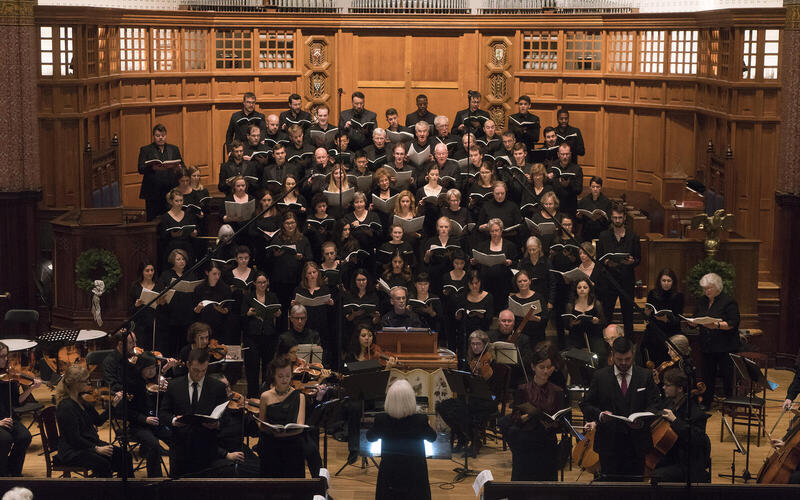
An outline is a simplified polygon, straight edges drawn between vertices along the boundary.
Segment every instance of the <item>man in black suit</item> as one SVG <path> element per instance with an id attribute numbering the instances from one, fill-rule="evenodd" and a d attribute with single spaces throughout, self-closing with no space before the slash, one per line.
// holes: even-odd
<path id="1" fill-rule="evenodd" d="M 558 111 L 557 116 L 558 125 L 555 129 L 557 136 L 559 145 L 565 142 L 570 145 L 570 149 L 573 163 L 578 163 L 578 157 L 585 155 L 585 150 L 584 141 L 580 129 L 569 125 L 569 111 L 563 108 Z"/>
<path id="2" fill-rule="evenodd" d="M 312 119 L 311 115 L 306 111 L 302 110 L 302 99 L 300 95 L 293 93 L 288 97 L 289 109 L 281 113 L 279 117 L 280 129 L 288 134 L 288 129 L 293 125 L 298 125 L 302 128 L 307 140 L 309 140 L 308 134 L 308 130 L 311 125 Z"/>
<path id="3" fill-rule="evenodd" d="M 597 428 L 594 447 L 599 456 L 602 476 L 609 480 L 626 480 L 626 476 L 639 476 L 643 475 L 645 455 L 652 446 L 650 428 L 639 418 L 632 424 L 608 416 L 617 415 L 626 417 L 633 413 L 647 411 L 655 413 L 659 410 L 659 391 L 653 380 L 650 370 L 633 365 L 633 345 L 629 339 L 621 337 L 614 340 L 612 347 L 612 357 L 613 365 L 596 371 L 594 375 L 589 389 L 580 405 L 588 428 Z M 631 481 L 639 478 L 630 477 Z"/>
<path id="4" fill-rule="evenodd" d="M 365 109 L 365 97 L 362 92 L 358 91 L 352 94 L 352 109 L 340 111 L 339 124 L 338 128 L 346 133 L 349 139 L 350 149 L 354 151 L 364 148 L 371 143 L 372 130 L 377 126 L 377 115 L 372 111 Z"/>
<path id="5" fill-rule="evenodd" d="M 481 98 L 481 94 L 476 91 L 468 91 L 469 103 L 469 107 L 458 112 L 453 120 L 452 131 L 457 134 L 462 135 L 468 132 L 474 133 L 479 138 L 483 137 L 484 132 L 483 127 L 486 121 L 490 119 L 488 112 L 479 108 Z"/>
<path id="6" fill-rule="evenodd" d="M 563 143 L 559 146 L 558 153 L 558 163 L 551 166 L 548 172 L 547 176 L 560 203 L 559 210 L 564 213 L 574 217 L 577 209 L 578 201 L 578 196 L 582 193 L 583 187 L 583 172 L 581 167 L 575 163 L 571 161 L 571 155 L 569 143 Z M 554 171 L 553 167 L 559 169 Z"/>
<path id="7" fill-rule="evenodd" d="M 143 175 L 139 198 L 145 200 L 147 220 L 150 221 L 163 214 L 168 210 L 166 199 L 166 194 L 178 184 L 178 168 L 182 159 L 179 148 L 166 142 L 167 131 L 165 125 L 157 124 L 152 128 L 153 142 L 140 148 L 137 166 L 139 174 Z M 157 162 L 171 162 L 161 165 Z"/>
<path id="8" fill-rule="evenodd" d="M 226 133 L 226 144 L 230 145 L 233 140 L 237 139 L 243 143 L 246 143 L 249 126 L 253 124 L 258 125 L 261 130 L 261 138 L 266 136 L 267 125 L 265 117 L 262 113 L 255 111 L 256 103 L 256 97 L 254 93 L 250 92 L 246 92 L 243 97 L 243 101 L 242 110 L 232 113 Z"/>
<path id="9" fill-rule="evenodd" d="M 209 356 L 206 350 L 194 349 L 190 352 L 187 362 L 188 374 L 171 380 L 163 399 L 159 415 L 159 422 L 171 424 L 173 431 L 173 441 L 170 451 L 171 476 L 176 477 L 191 475 L 210 475 L 218 477 L 231 475 L 233 462 L 228 456 L 228 452 L 218 444 L 218 436 L 219 422 L 196 424 L 185 424 L 180 421 L 180 416 L 196 414 L 208 415 L 220 404 L 228 400 L 225 385 L 218 380 L 206 376 L 209 364 Z"/>
<path id="10" fill-rule="evenodd" d="M 421 121 L 426 121 L 431 129 L 434 125 L 434 122 L 436 115 L 428 110 L 428 100 L 427 96 L 423 94 L 419 94 L 416 98 L 416 102 L 417 110 L 407 115 L 405 122 L 405 126 L 409 128 Z"/>

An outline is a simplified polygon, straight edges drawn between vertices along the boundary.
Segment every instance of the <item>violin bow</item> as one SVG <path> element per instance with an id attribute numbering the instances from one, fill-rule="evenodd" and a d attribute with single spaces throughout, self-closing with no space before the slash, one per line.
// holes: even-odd
<path id="1" fill-rule="evenodd" d="M 772 440 L 771 436 L 772 432 L 774 432 L 782 418 L 787 412 L 788 410 L 784 408 L 781 412 L 775 423 L 770 431 L 766 432 L 769 436 Z"/>
<path id="2" fill-rule="evenodd" d="M 162 365 L 161 367 L 162 360 L 158 359 L 157 360 L 156 389 L 156 394 L 155 415 L 157 419 L 159 413 L 160 395 L 160 387 L 161 371 Z"/>

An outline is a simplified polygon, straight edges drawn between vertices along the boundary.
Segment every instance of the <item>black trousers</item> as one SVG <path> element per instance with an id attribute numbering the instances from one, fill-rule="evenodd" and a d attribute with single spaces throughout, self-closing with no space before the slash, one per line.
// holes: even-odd
<path id="1" fill-rule="evenodd" d="M 703 379 L 706 385 L 706 391 L 703 397 L 703 402 L 708 405 L 712 404 L 715 393 L 716 377 L 718 373 L 722 377 L 725 396 L 729 397 L 733 394 L 734 368 L 728 352 L 718 353 L 712 353 L 702 352 L 703 365 L 702 369 Z"/>
<path id="2" fill-rule="evenodd" d="M 131 456 L 124 453 L 121 448 L 114 446 L 112 456 L 108 457 L 99 454 L 93 448 L 80 451 L 68 461 L 62 462 L 66 465 L 81 467 L 86 467 L 92 471 L 94 477 L 112 477 L 113 472 L 120 474 L 126 468 L 128 472 L 127 477 L 133 477 L 133 472 Z"/>
<path id="3" fill-rule="evenodd" d="M 165 196 L 151 199 L 145 199 L 145 203 L 147 222 L 151 221 L 157 217 L 167 212 L 169 208 L 167 204 Z"/>
<path id="4" fill-rule="evenodd" d="M 158 440 L 163 440 L 168 443 L 170 442 L 171 433 L 163 426 L 156 427 L 150 426 L 145 427 L 139 426 L 131 426 L 130 431 L 133 438 L 139 442 L 141 454 L 146 458 L 147 477 L 162 477 L 161 460 L 161 448 Z"/>
<path id="5" fill-rule="evenodd" d="M 266 373 L 268 365 L 274 356 L 277 345 L 278 335 L 245 335 L 243 338 L 245 347 L 249 347 L 243 353 L 245 367 L 245 371 L 247 382 L 247 398 L 260 397 L 259 374 L 266 380 Z"/>
<path id="6" fill-rule="evenodd" d="M 5 477 L 13 476 L 18 477 L 22 475 L 22 470 L 26 452 L 31 442 L 31 433 L 17 420 L 13 420 L 10 430 L 0 426 L 0 476 Z"/>
<path id="7" fill-rule="evenodd" d="M 633 340 L 633 302 L 627 299 L 609 284 L 608 288 L 602 292 L 602 296 L 599 297 L 603 305 L 606 323 L 613 323 L 613 314 L 617 299 L 619 299 L 624 328 L 624 333 L 626 338 Z M 628 297 L 633 298 L 634 294 L 634 283 L 619 282 Z"/>
<path id="8" fill-rule="evenodd" d="M 637 455 L 631 447 L 626 448 L 614 451 L 614 452 L 598 453 L 601 467 L 601 473 L 603 477 L 599 480 L 616 482 L 635 481 L 640 481 L 644 470 L 644 457 Z"/>

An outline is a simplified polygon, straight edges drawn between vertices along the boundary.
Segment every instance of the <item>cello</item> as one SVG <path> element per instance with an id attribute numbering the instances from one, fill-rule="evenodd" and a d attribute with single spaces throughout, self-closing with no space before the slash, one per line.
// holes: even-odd
<path id="1" fill-rule="evenodd" d="M 790 428 L 784 439 L 784 444 L 775 450 L 766 460 L 759 472 L 757 479 L 757 484 L 788 484 L 790 477 L 797 469 L 800 464 L 800 419 L 797 415 L 790 424 Z"/>

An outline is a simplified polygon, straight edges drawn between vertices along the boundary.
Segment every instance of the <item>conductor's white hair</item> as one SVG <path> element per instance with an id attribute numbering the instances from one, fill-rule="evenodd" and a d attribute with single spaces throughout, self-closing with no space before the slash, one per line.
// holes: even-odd
<path id="1" fill-rule="evenodd" d="M 33 500 L 33 493 L 29 489 L 22 487 L 15 487 L 8 491 L 2 496 L 2 500 Z"/>
<path id="2" fill-rule="evenodd" d="M 388 388 L 384 406 L 386 412 L 392 417 L 398 419 L 404 418 L 416 413 L 416 397 L 413 389 L 407 380 L 403 379 L 398 379 Z"/>
<path id="3" fill-rule="evenodd" d="M 714 273 L 709 273 L 700 278 L 699 285 L 704 288 L 709 286 L 713 286 L 716 288 L 717 292 L 721 292 L 723 288 L 723 283 L 722 279 L 718 274 Z"/>

